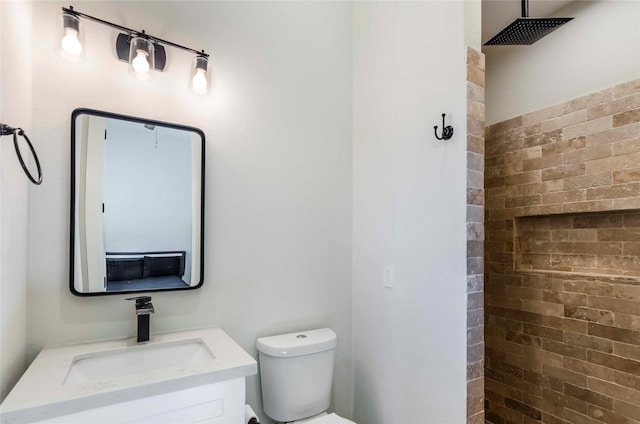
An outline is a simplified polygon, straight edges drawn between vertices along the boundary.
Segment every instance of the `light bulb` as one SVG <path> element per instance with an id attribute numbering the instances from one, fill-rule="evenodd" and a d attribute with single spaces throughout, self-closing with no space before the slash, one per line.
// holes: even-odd
<path id="1" fill-rule="evenodd" d="M 198 68 L 192 80 L 192 86 L 195 91 L 200 92 L 205 92 L 208 86 L 208 82 L 206 78 L 206 72 L 203 68 Z"/>
<path id="2" fill-rule="evenodd" d="M 60 44 L 65 54 L 76 57 L 82 53 L 83 48 L 78 38 L 78 31 L 72 28 L 64 28 L 65 32 L 65 36 L 61 40 Z"/>
<path id="3" fill-rule="evenodd" d="M 148 53 L 142 49 L 138 49 L 136 57 L 132 60 L 132 66 L 134 70 L 137 74 L 146 74 L 150 71 L 150 66 L 147 57 L 148 57 Z"/>

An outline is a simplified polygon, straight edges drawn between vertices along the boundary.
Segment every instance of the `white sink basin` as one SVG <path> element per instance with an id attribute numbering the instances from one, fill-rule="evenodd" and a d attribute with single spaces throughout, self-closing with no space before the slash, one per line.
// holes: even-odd
<path id="1" fill-rule="evenodd" d="M 219 328 L 213 327 L 179 332 L 152 335 L 150 341 L 143 344 L 137 344 L 135 338 L 47 348 L 42 350 L 0 406 L 0 424 L 31 423 L 129 401 L 246 377 L 257 373 L 257 362 L 226 334 Z"/>
<path id="2" fill-rule="evenodd" d="M 74 358 L 63 384 L 68 385 L 83 383 L 107 381 L 126 375 L 151 372 L 165 368 L 194 365 L 202 362 L 215 360 L 214 356 L 201 339 L 145 345 L 79 355 Z"/>

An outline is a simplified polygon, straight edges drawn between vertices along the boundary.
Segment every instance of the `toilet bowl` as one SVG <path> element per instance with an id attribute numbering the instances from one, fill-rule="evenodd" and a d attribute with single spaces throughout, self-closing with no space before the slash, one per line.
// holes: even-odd
<path id="1" fill-rule="evenodd" d="M 354 422 L 341 417 L 334 413 L 327 414 L 331 398 L 332 380 L 337 336 L 330 328 L 319 329 L 259 338 L 255 344 L 258 349 L 263 402 L 263 409 L 267 416 L 279 423 L 312 424 L 355 424 Z"/>

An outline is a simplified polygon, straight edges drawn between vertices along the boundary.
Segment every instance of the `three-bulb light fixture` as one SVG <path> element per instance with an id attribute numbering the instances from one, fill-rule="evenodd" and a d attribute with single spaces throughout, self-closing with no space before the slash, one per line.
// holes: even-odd
<path id="1" fill-rule="evenodd" d="M 199 51 L 147 34 L 143 30 L 139 32 L 74 10 L 72 6 L 68 8 L 62 8 L 62 13 L 58 19 L 59 39 L 56 49 L 59 55 L 70 61 L 79 62 L 84 60 L 84 32 L 82 25 L 81 18 L 85 18 L 117 29 L 121 31 L 116 40 L 116 51 L 119 59 L 129 63 L 129 74 L 143 80 L 148 80 L 151 76 L 151 70 L 163 71 L 166 65 L 166 53 L 163 45 L 170 46 L 195 53 L 190 79 L 190 88 L 194 93 L 203 95 L 209 92 L 211 84 L 211 71 L 209 67 L 209 55 L 203 51 Z"/>

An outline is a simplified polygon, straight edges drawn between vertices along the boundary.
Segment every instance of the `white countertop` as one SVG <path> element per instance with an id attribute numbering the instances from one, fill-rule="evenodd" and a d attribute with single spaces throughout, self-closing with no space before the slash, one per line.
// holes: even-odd
<path id="1" fill-rule="evenodd" d="M 200 339 L 215 356 L 215 360 L 201 362 L 186 366 L 178 366 L 141 373 L 122 376 L 97 383 L 93 382 L 68 385 L 63 384 L 73 360 L 79 355 L 116 350 L 139 345 L 134 338 L 47 348 L 42 350 L 0 406 L 0 423 L 5 424 L 27 423 L 81 411 L 160 394 L 237 378 L 243 378 L 257 373 L 257 362 L 221 329 L 217 327 L 201 329 L 154 335 L 144 345 L 150 345 L 189 339 Z"/>

